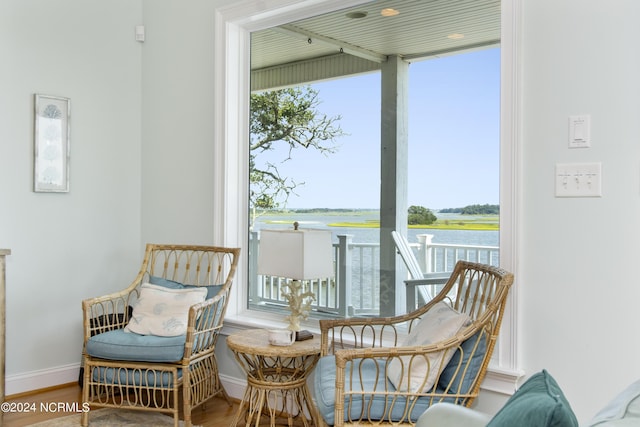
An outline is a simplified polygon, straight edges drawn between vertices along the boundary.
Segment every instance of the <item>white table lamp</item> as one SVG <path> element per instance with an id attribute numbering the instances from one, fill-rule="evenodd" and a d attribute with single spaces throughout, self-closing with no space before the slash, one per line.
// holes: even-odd
<path id="1" fill-rule="evenodd" d="M 284 286 L 282 295 L 287 299 L 291 313 L 287 318 L 289 322 L 288 330 L 300 331 L 300 319 L 307 319 L 311 303 L 316 298 L 310 290 L 304 291 L 301 281 L 306 280 L 322 279 L 333 277 L 334 273 L 331 234 L 331 230 L 305 229 L 297 229 L 297 222 L 294 229 L 264 229 L 260 231 L 260 235 L 257 274 L 293 279 Z"/>

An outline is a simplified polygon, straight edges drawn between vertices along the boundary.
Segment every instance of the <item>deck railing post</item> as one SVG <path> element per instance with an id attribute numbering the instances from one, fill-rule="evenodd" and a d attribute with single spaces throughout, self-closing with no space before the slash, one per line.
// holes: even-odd
<path id="1" fill-rule="evenodd" d="M 345 317 L 350 317 L 352 309 L 350 309 L 351 301 L 352 262 L 351 247 L 353 235 L 338 235 L 338 265 L 336 281 L 339 296 L 338 300 L 339 304 L 338 311 L 341 316 Z"/>
<path id="2" fill-rule="evenodd" d="M 259 246 L 259 233 L 256 231 L 250 231 L 250 235 L 248 253 L 248 258 L 249 266 L 248 264 L 249 295 L 249 301 L 255 301 L 263 295 L 263 291 L 259 289 L 263 287 L 264 277 L 260 282 L 257 272 L 257 265 Z"/>
<path id="3" fill-rule="evenodd" d="M 425 273 L 430 273 L 434 271 L 432 263 L 432 253 L 433 249 L 431 245 L 434 236 L 430 234 L 418 234 L 417 237 L 419 243 L 419 247 L 417 259 L 422 271 Z"/>

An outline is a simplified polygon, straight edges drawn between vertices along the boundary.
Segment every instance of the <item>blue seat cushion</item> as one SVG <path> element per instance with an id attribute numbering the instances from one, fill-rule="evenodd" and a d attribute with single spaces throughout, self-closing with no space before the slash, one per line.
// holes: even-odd
<path id="1" fill-rule="evenodd" d="M 87 353 L 91 356 L 111 360 L 120 360 L 146 362 L 173 362 L 180 361 L 183 357 L 186 335 L 182 335 L 170 337 L 162 337 L 150 335 L 142 335 L 134 333 L 124 332 L 124 330 L 113 330 L 93 336 L 87 341 L 86 348 Z"/>
<path id="2" fill-rule="evenodd" d="M 154 370 L 146 370 L 127 368 L 111 368 L 99 367 L 93 370 L 93 380 L 102 384 L 112 384 L 122 386 L 162 387 L 165 388 L 173 385 L 172 373 Z M 182 369 L 178 369 L 178 378 L 182 378 Z"/>
<path id="3" fill-rule="evenodd" d="M 414 422 L 434 402 L 430 397 L 422 397 L 410 400 L 400 395 L 396 398 L 379 395 L 363 395 L 345 396 L 345 421 L 362 419 L 366 420 L 390 420 L 396 423 L 404 419 L 406 410 L 411 410 L 410 419 Z M 336 370 L 335 359 L 333 355 L 321 357 L 316 367 L 314 377 L 314 387 L 316 402 L 319 410 L 326 423 L 331 426 L 335 423 L 335 390 Z M 362 391 L 385 390 L 385 382 L 387 390 L 392 392 L 396 390 L 392 383 L 386 377 L 384 360 L 366 359 L 354 362 L 355 370 L 352 380 L 349 364 L 347 365 L 345 382 L 347 391 L 351 390 L 348 384 L 354 384 L 353 391 Z M 364 385 L 360 388 L 361 377 Z M 351 407 L 350 413 L 346 413 Z"/>

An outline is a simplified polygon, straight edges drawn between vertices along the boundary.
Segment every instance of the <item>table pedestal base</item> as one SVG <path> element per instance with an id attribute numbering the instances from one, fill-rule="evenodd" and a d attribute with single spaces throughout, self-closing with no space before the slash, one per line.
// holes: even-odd
<path id="1" fill-rule="evenodd" d="M 263 425 L 276 426 L 287 426 L 318 427 L 315 410 L 308 402 L 312 402 L 305 379 L 288 383 L 258 381 L 249 377 L 248 385 L 233 422 L 231 426 L 238 426 L 245 425 L 246 427 Z M 269 418 L 268 424 L 260 419 L 262 415 Z"/>

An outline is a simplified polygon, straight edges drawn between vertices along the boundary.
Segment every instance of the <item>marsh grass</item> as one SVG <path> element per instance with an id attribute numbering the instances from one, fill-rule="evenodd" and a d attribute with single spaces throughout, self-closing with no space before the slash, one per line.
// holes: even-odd
<path id="1" fill-rule="evenodd" d="M 453 230 L 494 231 L 499 230 L 499 215 L 475 215 L 465 218 L 461 214 L 453 218 L 446 218 L 438 219 L 434 224 L 428 225 L 409 225 L 408 227 L 412 229 L 430 229 Z M 361 221 L 339 221 L 326 223 L 326 226 L 331 227 L 354 228 L 380 228 L 380 223 L 378 219 L 365 219 Z M 378 215 L 378 211 L 353 211 L 349 212 L 339 211 L 327 211 L 315 215 L 330 216 L 364 216 L 373 214 Z M 265 222 L 269 224 L 285 224 L 292 223 L 290 217 L 295 217 L 296 213 L 286 212 L 270 212 L 270 215 L 281 215 L 288 219 L 271 219 Z M 303 224 L 305 216 L 300 214 Z"/>
<path id="2" fill-rule="evenodd" d="M 455 219 L 437 220 L 434 224 L 428 225 L 409 225 L 408 228 L 415 229 L 430 229 L 453 230 L 493 231 L 499 230 L 499 223 L 498 216 L 488 216 L 484 217 L 474 217 L 474 219 Z M 366 228 L 379 228 L 380 224 L 378 220 L 371 220 L 362 222 L 335 222 L 327 224 L 330 227 Z"/>

